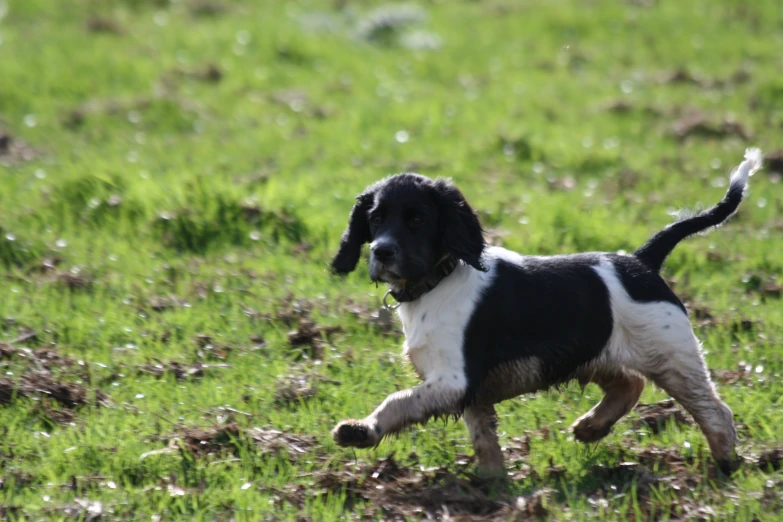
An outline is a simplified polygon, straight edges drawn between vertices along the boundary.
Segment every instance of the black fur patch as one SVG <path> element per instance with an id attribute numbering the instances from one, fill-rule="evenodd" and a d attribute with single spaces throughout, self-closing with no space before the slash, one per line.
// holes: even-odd
<path id="1" fill-rule="evenodd" d="M 520 265 L 500 258 L 496 261 L 494 281 L 484 291 L 466 328 L 463 347 L 467 380 L 466 406 L 475 401 L 480 385 L 492 370 L 504 364 L 531 357 L 539 358 L 543 366 L 543 386 L 547 387 L 570 380 L 578 369 L 599 355 L 611 335 L 613 322 L 608 289 L 601 278 L 592 267 L 600 262 L 600 254 L 577 254 L 566 256 L 540 257 L 525 257 Z"/>
<path id="2" fill-rule="evenodd" d="M 666 283 L 659 274 L 633 256 L 626 256 L 611 254 L 605 254 L 614 266 L 621 282 L 632 299 L 638 302 L 668 302 L 677 306 L 687 314 L 685 306 Z"/>

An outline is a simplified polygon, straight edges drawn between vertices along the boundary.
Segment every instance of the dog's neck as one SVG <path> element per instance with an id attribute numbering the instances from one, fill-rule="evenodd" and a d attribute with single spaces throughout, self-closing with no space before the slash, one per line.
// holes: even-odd
<path id="1" fill-rule="evenodd" d="M 418 299 L 428 292 L 434 289 L 438 284 L 455 270 L 458 264 L 458 260 L 451 255 L 447 255 L 430 270 L 423 278 L 412 284 L 407 285 L 403 288 L 393 287 L 389 290 L 391 294 L 397 302 L 402 303 L 414 301 Z"/>

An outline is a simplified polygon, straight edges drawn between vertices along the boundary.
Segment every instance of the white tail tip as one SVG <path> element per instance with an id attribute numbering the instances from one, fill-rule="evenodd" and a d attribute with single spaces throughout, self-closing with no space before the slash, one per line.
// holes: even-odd
<path id="1" fill-rule="evenodd" d="M 732 173 L 730 181 L 731 185 L 745 185 L 750 175 L 751 176 L 761 168 L 763 163 L 763 155 L 760 149 L 756 148 L 747 148 L 744 157 L 745 159 Z"/>

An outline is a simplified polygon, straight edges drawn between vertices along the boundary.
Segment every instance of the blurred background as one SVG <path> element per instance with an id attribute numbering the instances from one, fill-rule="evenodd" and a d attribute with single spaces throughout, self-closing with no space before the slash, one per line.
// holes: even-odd
<path id="1" fill-rule="evenodd" d="M 392 451 L 404 467 L 453 466 L 455 449 L 470 454 L 462 425 L 430 426 L 357 458 L 334 448 L 327 433 L 339 419 L 365 415 L 391 391 L 416 382 L 398 355 L 401 338 L 395 327 L 377 322 L 377 309 L 385 289 L 370 285 L 365 264 L 343 281 L 330 276 L 326 269 L 357 193 L 388 174 L 405 171 L 453 178 L 481 215 L 489 241 L 524 253 L 549 254 L 588 250 L 632 251 L 685 208 L 711 205 L 722 197 L 730 172 L 750 145 L 767 152 L 767 168 L 752 179 L 750 196 L 729 226 L 680 245 L 666 264 L 666 277 L 691 308 L 712 369 L 722 373 L 721 391 L 740 418 L 747 451 L 756 455 L 773 446 L 781 430 L 781 296 L 783 210 L 783 8 L 778 0 L 472 0 L 397 2 L 330 0 L 0 0 L 0 336 L 0 476 L 0 504 L 40 514 L 114 509 L 118 516 L 210 518 L 248 508 L 267 513 L 287 486 L 313 495 L 284 513 L 336 520 L 380 501 L 365 491 L 349 503 L 339 486 L 320 497 L 310 472 L 356 464 L 369 477 Z M 505 443 L 529 429 L 536 451 L 513 462 L 515 495 L 555 487 L 554 513 L 603 513 L 605 505 L 584 500 L 609 480 L 589 467 L 682 460 L 692 467 L 672 497 L 601 497 L 617 519 L 653 517 L 677 503 L 680 517 L 718 503 L 700 433 L 688 425 L 657 431 L 629 424 L 587 459 L 563 429 L 596 401 L 599 391 L 571 389 L 502 406 Z M 754 467 L 735 488 L 742 501 L 721 506 L 733 521 L 773 514 L 780 497 L 759 501 L 767 477 Z M 306 457 L 287 457 L 250 427 L 301 434 Z M 674 457 L 644 454 L 650 436 L 661 447 L 678 447 Z M 436 501 L 430 508 L 399 508 L 403 514 L 444 514 Z M 139 459 L 173 441 L 185 449 Z M 642 400 L 653 403 L 664 396 L 651 388 Z"/>

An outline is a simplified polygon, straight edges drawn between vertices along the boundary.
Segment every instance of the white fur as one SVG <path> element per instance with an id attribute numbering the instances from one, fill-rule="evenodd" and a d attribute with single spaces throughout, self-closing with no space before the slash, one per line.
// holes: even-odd
<path id="1" fill-rule="evenodd" d="M 748 148 L 745 152 L 744 160 L 732 173 L 730 180 L 730 185 L 739 185 L 744 187 L 748 180 L 749 176 L 751 176 L 761 168 L 763 164 L 763 155 L 760 149 L 756 148 Z"/>
<path id="2" fill-rule="evenodd" d="M 494 264 L 488 255 L 489 272 L 481 272 L 461 263 L 456 267 L 455 271 L 429 292 L 416 301 L 403 303 L 398 310 L 405 336 L 403 350 L 425 382 L 437 382 L 441 377 L 449 388 L 464 390 L 467 386 L 467 379 L 464 372 L 463 343 L 463 335 L 468 322 L 483 291 L 491 282 L 494 277 Z"/>
<path id="3" fill-rule="evenodd" d="M 489 271 L 480 272 L 462 263 L 436 287 L 416 301 L 403 303 L 398 310 L 405 336 L 403 351 L 424 381 L 436 381 L 441 377 L 448 377 L 449 385 L 464 390 L 468 383 L 464 373 L 463 336 L 476 305 L 483 292 L 495 279 L 497 261 L 501 259 L 516 264 L 521 264 L 525 257 L 515 252 L 495 246 L 486 249 L 482 258 Z M 452 378 L 456 374 L 459 379 Z"/>
<path id="4" fill-rule="evenodd" d="M 682 346 L 692 343 L 693 333 L 687 315 L 677 306 L 668 302 L 637 302 L 632 299 L 619 279 L 613 266 L 610 261 L 604 260 L 598 265 L 593 267 L 609 290 L 614 323 L 612 333 L 608 342 L 600 357 L 601 361 L 614 365 L 620 365 L 640 371 L 638 357 L 648 360 L 647 364 L 654 366 L 675 354 L 668 353 L 671 347 Z"/>
<path id="5" fill-rule="evenodd" d="M 687 316 L 678 306 L 667 302 L 644 303 L 633 301 L 619 279 L 613 265 L 606 259 L 593 268 L 603 280 L 609 290 L 614 323 L 612 334 L 600 357 L 592 364 L 638 372 L 650 378 L 680 403 L 692 414 L 707 438 L 714 456 L 720 460 L 733 460 L 733 444 L 736 437 L 732 412 L 718 397 L 710 379 L 702 354 L 700 343 L 694 334 Z"/>

